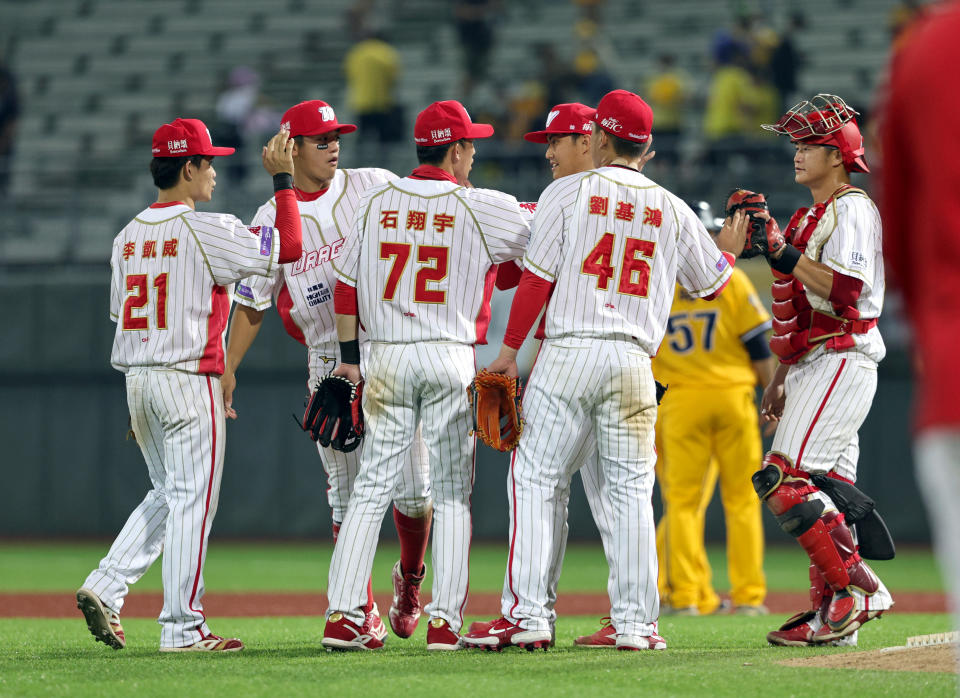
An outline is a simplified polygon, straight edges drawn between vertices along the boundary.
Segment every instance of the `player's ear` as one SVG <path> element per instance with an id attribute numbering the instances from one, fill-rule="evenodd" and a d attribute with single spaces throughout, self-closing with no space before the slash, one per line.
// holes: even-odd
<path id="1" fill-rule="evenodd" d="M 181 174 L 183 178 L 186 182 L 192 181 L 193 177 L 193 165 L 191 160 L 187 159 L 183 166 L 181 170 Z"/>

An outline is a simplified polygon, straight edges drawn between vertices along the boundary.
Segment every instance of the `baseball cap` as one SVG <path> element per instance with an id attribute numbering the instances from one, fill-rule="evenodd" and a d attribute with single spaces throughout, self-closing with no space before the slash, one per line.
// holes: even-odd
<path id="1" fill-rule="evenodd" d="M 649 105 L 639 96 L 626 90 L 619 89 L 607 93 L 599 102 L 593 120 L 599 127 L 612 135 L 634 142 L 644 143 L 650 138 L 653 122 L 653 112 Z"/>
<path id="2" fill-rule="evenodd" d="M 329 104 L 320 100 L 310 100 L 299 103 L 288 109 L 283 115 L 281 127 L 288 127 L 290 137 L 321 135 L 336 130 L 342 133 L 350 133 L 358 130 L 356 125 L 338 123 L 334 110 Z"/>
<path id="3" fill-rule="evenodd" d="M 456 100 L 447 100 L 433 103 L 418 114 L 414 128 L 414 139 L 418 146 L 433 146 L 449 144 L 461 139 L 474 139 L 492 137 L 494 130 L 491 124 L 473 123 L 464 106 Z"/>
<path id="4" fill-rule="evenodd" d="M 547 143 L 549 135 L 588 134 L 592 132 L 591 122 L 596 110 L 581 103 L 565 103 L 556 105 L 548 113 L 544 129 L 540 131 L 531 132 L 524 135 L 525 140 L 537 143 Z"/>
<path id="5" fill-rule="evenodd" d="M 213 156 L 221 156 L 233 154 L 236 150 L 231 147 L 216 147 L 212 145 L 212 141 L 208 128 L 200 119 L 178 118 L 172 122 L 164 124 L 155 131 L 152 142 L 152 153 L 154 157 L 180 157 L 196 155 Z"/>

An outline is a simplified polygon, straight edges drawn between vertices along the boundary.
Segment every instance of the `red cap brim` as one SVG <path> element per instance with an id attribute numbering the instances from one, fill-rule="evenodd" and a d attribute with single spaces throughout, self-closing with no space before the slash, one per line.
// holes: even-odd
<path id="1" fill-rule="evenodd" d="M 488 138 L 494 135 L 494 129 L 492 125 L 480 123 L 473 123 L 468 129 L 463 138 L 469 139 Z"/>
<path id="2" fill-rule="evenodd" d="M 523 137 L 526 141 L 544 144 L 548 142 L 548 136 L 552 133 L 558 133 L 544 130 L 543 131 L 539 131 L 527 133 Z"/>
<path id="3" fill-rule="evenodd" d="M 315 136 L 322 135 L 334 131 L 338 131 L 342 134 L 351 133 L 357 131 L 358 126 L 351 124 L 347 124 L 336 124 L 322 130 L 312 131 L 308 133 L 295 133 L 290 137 L 301 136 Z"/>
<path id="4" fill-rule="evenodd" d="M 218 147 L 212 146 L 204 152 L 198 154 L 206 156 L 226 156 L 235 153 L 235 148 L 229 147 Z"/>

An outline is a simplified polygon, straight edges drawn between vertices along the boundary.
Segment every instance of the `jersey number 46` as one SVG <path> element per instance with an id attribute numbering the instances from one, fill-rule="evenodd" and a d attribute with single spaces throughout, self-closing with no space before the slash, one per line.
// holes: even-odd
<path id="1" fill-rule="evenodd" d="M 625 243 L 617 288 L 618 293 L 646 298 L 648 294 L 650 271 L 650 261 L 654 255 L 656 242 L 627 236 Z M 582 274 L 597 276 L 597 289 L 607 290 L 611 279 L 616 275 L 616 269 L 612 266 L 615 235 L 609 232 L 604 234 L 583 261 L 581 269 Z"/>

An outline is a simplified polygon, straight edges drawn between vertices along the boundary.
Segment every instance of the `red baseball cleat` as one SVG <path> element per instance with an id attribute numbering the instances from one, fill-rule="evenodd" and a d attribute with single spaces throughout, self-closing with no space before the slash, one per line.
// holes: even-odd
<path id="1" fill-rule="evenodd" d="M 421 614 L 420 589 L 425 573 L 425 566 L 421 568 L 419 575 L 402 572 L 401 564 L 398 560 L 392 571 L 392 577 L 394 592 L 392 604 L 389 610 L 388 615 L 392 630 L 398 637 L 409 638 L 416 629 Z"/>
<path id="2" fill-rule="evenodd" d="M 386 635 L 386 629 L 379 617 L 372 612 L 368 613 L 362 628 L 348 619 L 340 612 L 335 612 L 327 619 L 321 644 L 328 649 L 355 650 L 374 650 L 382 648 L 384 644 L 383 640 Z"/>
<path id="3" fill-rule="evenodd" d="M 427 650 L 434 651 L 436 650 L 443 651 L 461 650 L 464 646 L 460 635 L 453 631 L 446 620 L 441 618 L 432 618 L 428 624 L 427 637 Z"/>
<path id="4" fill-rule="evenodd" d="M 526 630 L 504 618 L 499 618 L 491 623 L 485 631 L 472 632 L 463 637 L 463 641 L 468 645 L 491 650 L 499 650 L 504 647 L 513 645 L 530 650 L 541 649 L 546 650 L 552 640 L 551 632 L 547 630 Z"/>
<path id="5" fill-rule="evenodd" d="M 601 628 L 593 634 L 577 637 L 574 642 L 575 646 L 591 648 L 609 648 L 611 649 L 616 647 L 616 631 L 612 624 L 610 616 L 601 619 Z"/>

